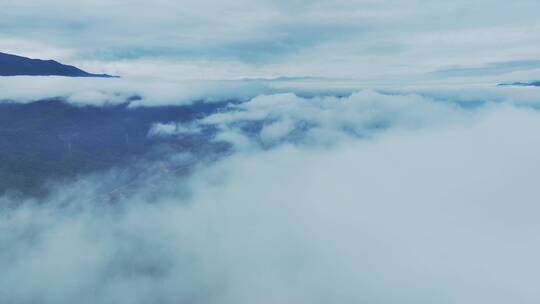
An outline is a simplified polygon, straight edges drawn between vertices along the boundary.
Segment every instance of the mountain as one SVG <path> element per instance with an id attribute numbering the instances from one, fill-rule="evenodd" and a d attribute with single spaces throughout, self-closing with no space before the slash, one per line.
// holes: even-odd
<path id="1" fill-rule="evenodd" d="M 215 131 L 210 128 L 199 133 L 179 133 L 172 136 L 150 136 L 150 131 L 155 123 L 166 124 L 172 122 L 190 123 L 197 119 L 226 109 L 232 101 L 215 102 L 207 103 L 199 102 L 187 105 L 143 107 L 129 107 L 130 101 L 139 98 L 135 96 L 121 104 L 106 106 L 82 106 L 69 104 L 62 99 L 49 99 L 26 103 L 0 102 L 0 198 L 7 193 L 32 196 L 45 194 L 48 184 L 59 181 L 76 179 L 77 176 L 116 169 L 121 171 L 135 168 L 135 164 L 150 164 L 154 162 L 166 163 L 180 151 L 196 155 L 200 158 L 217 156 L 227 151 L 229 145 L 213 141 Z"/>
<path id="2" fill-rule="evenodd" d="M 69 65 L 65 65 L 53 60 L 46 60 L 34 59 L 0 52 L 0 76 L 56 76 L 79 77 L 99 77 L 110 78 L 115 76 L 104 74 L 93 74 Z"/>
<path id="3" fill-rule="evenodd" d="M 503 83 L 497 85 L 499 86 L 533 86 L 540 87 L 540 81 L 535 81 L 533 82 L 521 82 L 507 83 Z"/>

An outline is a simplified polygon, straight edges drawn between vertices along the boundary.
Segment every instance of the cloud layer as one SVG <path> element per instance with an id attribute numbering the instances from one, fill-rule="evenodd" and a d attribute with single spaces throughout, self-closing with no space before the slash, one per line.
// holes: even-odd
<path id="1" fill-rule="evenodd" d="M 533 105 L 510 100 L 511 92 L 503 88 L 464 91 L 448 89 L 437 94 L 424 89 L 413 93 L 379 93 L 365 89 L 346 97 L 324 97 L 304 98 L 285 93 L 260 96 L 198 121 L 187 131 L 210 125 L 217 126 L 216 140 L 225 140 L 235 144 L 235 150 L 216 161 L 200 164 L 188 174 L 141 175 L 138 185 L 111 204 L 102 199 L 109 185 L 123 176 L 115 171 L 84 177 L 72 183 L 59 185 L 54 194 L 40 202 L 3 197 L 0 225 L 0 301 L 8 303 L 178 303 L 326 303 L 330 302 L 429 303 L 509 303 L 536 303 L 540 298 L 536 285 L 538 278 L 538 224 L 536 220 L 540 147 L 536 130 L 540 128 L 540 116 Z M 176 136 L 186 130 L 182 124 L 172 124 L 173 128 L 161 125 L 153 136 Z M 472 93 L 485 95 L 484 102 L 468 104 L 477 97 Z M 519 88 L 524 101 L 533 90 Z M 180 155 L 172 163 L 187 161 Z"/>
<path id="2" fill-rule="evenodd" d="M 306 75 L 377 79 L 399 76 L 401 80 L 420 77 L 426 73 L 458 66 L 464 68 L 484 66 L 497 66 L 502 63 L 538 59 L 539 43 L 537 35 L 539 24 L 535 13 L 540 8 L 537 0 L 521 0 L 510 4 L 505 1 L 425 1 L 414 0 L 400 1 L 390 0 L 324 1 L 223 1 L 209 0 L 180 2 L 167 0 L 148 1 L 100 0 L 71 2 L 65 0 L 43 1 L 31 0 L 23 2 L 7 0 L 0 3 L 0 40 L 3 50 L 39 57 L 48 56 L 75 64 L 92 71 L 126 75 L 160 74 L 177 77 L 226 78 L 291 75 L 300 76 Z"/>

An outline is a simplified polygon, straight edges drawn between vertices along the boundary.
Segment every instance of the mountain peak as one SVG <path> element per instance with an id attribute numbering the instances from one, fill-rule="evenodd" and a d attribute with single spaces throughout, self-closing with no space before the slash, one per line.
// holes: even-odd
<path id="1" fill-rule="evenodd" d="M 92 74 L 70 65 L 65 65 L 53 60 L 49 60 L 33 59 L 16 55 L 4 53 L 0 52 L 0 76 L 55 76 L 78 77 L 98 77 L 107 78 L 118 77 L 105 74 Z"/>

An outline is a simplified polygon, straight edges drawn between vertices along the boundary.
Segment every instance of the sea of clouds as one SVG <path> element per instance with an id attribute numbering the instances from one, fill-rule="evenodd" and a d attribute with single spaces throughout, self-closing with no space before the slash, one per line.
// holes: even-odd
<path id="1" fill-rule="evenodd" d="M 179 136 L 215 128 L 214 141 L 231 143 L 233 149 L 215 160 L 199 162 L 186 174 L 165 174 L 157 179 L 142 174 L 135 188 L 112 203 L 99 200 L 109 185 L 127 177 L 116 171 L 97 173 L 55 186 L 52 194 L 43 199 L 18 199 L 3 196 L 0 202 L 0 302 L 5 303 L 345 303 L 539 303 L 538 283 L 540 270 L 539 207 L 540 149 L 540 90 L 536 88 L 477 85 L 369 87 L 349 83 L 277 82 L 257 80 L 169 83 L 123 79 L 103 80 L 75 80 L 51 77 L 34 79 L 32 90 L 25 90 L 26 77 L 0 80 L 2 99 L 25 103 L 42 98 L 60 97 L 77 105 L 105 105 L 122 102 L 132 96 L 140 96 L 131 106 L 146 106 L 236 99 L 228 108 L 185 125 L 179 122 L 155 123 L 148 136 Z M 169 160 L 180 164 L 199 157 L 180 152 Z"/>

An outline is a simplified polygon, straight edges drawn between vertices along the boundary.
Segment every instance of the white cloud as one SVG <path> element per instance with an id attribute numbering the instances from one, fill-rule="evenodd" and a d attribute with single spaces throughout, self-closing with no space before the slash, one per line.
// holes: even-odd
<path id="1" fill-rule="evenodd" d="M 245 100 L 266 92 L 272 92 L 276 91 L 267 84 L 259 81 L 210 81 L 188 80 L 176 81 L 157 78 L 130 78 L 110 79 L 88 78 L 48 77 L 33 77 L 19 76 L 17 77 L 0 77 L 0 99 L 18 102 L 31 102 L 42 99 L 60 97 L 71 103 L 86 105 L 98 105 L 120 103 L 126 102 L 128 98 L 136 96 L 141 99 L 132 102 L 130 106 L 150 106 L 190 104 L 196 101 L 204 101 L 211 102 L 229 100 Z"/>
<path id="2" fill-rule="evenodd" d="M 518 299 L 523 303 L 536 303 L 540 297 L 536 284 L 538 278 L 537 209 L 539 160 L 540 150 L 534 130 L 540 128 L 540 114 L 533 110 L 494 103 L 460 119 L 433 128 L 436 118 L 411 130 L 397 128 L 369 139 L 349 139 L 322 149 L 315 149 L 310 145 L 282 145 L 270 150 L 238 149 L 236 153 L 197 171 L 190 177 L 166 177 L 159 196 L 147 196 L 150 187 L 141 186 L 118 205 L 89 204 L 87 200 L 102 192 L 100 186 L 115 176 L 87 178 L 59 189 L 58 194 L 42 204 L 27 203 L 13 209 L 3 208 L 0 224 L 0 265 L 4 273 L 0 278 L 0 300 L 9 303 L 41 302 L 46 303 L 134 303 L 190 301 L 196 303 L 326 303 L 330 302 L 503 303 Z M 428 108 L 416 107 L 419 116 L 428 116 L 433 112 Z M 398 105 L 405 102 L 398 96 L 393 98 Z M 336 112 L 337 121 L 343 112 Z"/>
<path id="3" fill-rule="evenodd" d="M 260 136 L 263 143 L 268 144 L 272 144 L 280 141 L 288 135 L 294 130 L 294 122 L 288 119 L 284 119 L 276 122 L 272 122 L 269 124 L 264 126 L 260 133 Z"/>
<path id="4" fill-rule="evenodd" d="M 438 103 L 431 99 L 412 94 L 406 94 L 398 96 L 387 95 L 367 90 L 363 90 L 352 94 L 350 97 L 316 97 L 308 99 L 302 98 L 290 93 L 286 94 L 262 95 L 244 103 L 231 107 L 231 111 L 222 112 L 203 118 L 200 123 L 220 126 L 221 130 L 238 133 L 245 133 L 242 127 L 244 123 L 262 122 L 264 126 L 258 134 L 263 143 L 270 144 L 283 141 L 293 132 L 297 131 L 302 134 L 296 141 L 314 144 L 333 144 L 349 137 L 370 137 L 374 133 L 394 128 L 414 129 L 429 126 L 434 127 L 439 124 L 445 124 L 459 118 L 466 117 L 463 110 L 453 103 Z"/>
<path id="5" fill-rule="evenodd" d="M 150 129 L 149 136 L 172 136 L 184 134 L 198 134 L 201 130 L 197 127 L 199 126 L 181 124 L 179 123 L 154 123 Z"/>

